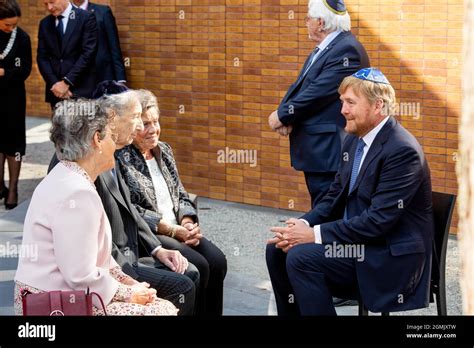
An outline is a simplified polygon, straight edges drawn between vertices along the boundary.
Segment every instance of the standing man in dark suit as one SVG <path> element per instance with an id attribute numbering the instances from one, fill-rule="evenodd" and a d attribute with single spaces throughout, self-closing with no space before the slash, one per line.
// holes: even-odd
<path id="1" fill-rule="evenodd" d="M 421 147 L 415 138 L 389 114 L 395 105 L 395 92 L 384 75 L 379 70 L 370 68 L 361 70 L 352 76 L 345 78 L 339 89 L 343 105 L 342 112 L 347 121 L 345 129 L 349 134 L 344 142 L 341 164 L 329 191 L 316 207 L 300 219 L 288 219 L 286 227 L 274 227 L 275 237 L 269 240 L 266 253 L 267 263 L 275 294 L 279 314 L 336 315 L 331 295 L 355 299 L 360 295 L 366 307 L 373 312 L 401 311 L 425 307 L 429 304 L 432 247 L 434 230 L 430 171 Z M 296 301 L 288 301 L 293 294 Z"/>
<path id="2" fill-rule="evenodd" d="M 68 0 L 44 0 L 44 4 L 50 14 L 41 20 L 39 28 L 38 38 L 37 61 L 40 72 L 46 83 L 46 101 L 50 103 L 53 108 L 58 101 L 74 97 L 81 97 L 90 98 L 97 84 L 94 65 L 97 46 L 97 26 L 95 18 L 92 14 L 74 7 Z"/>
<path id="3" fill-rule="evenodd" d="M 345 136 L 343 129 L 345 125 L 345 121 L 340 112 L 341 105 L 337 91 L 339 85 L 343 78 L 352 74 L 361 68 L 370 66 L 369 59 L 364 48 L 350 32 L 350 18 L 344 4 L 343 0 L 310 0 L 308 6 L 308 14 L 305 19 L 309 37 L 317 45 L 306 61 L 295 83 L 291 85 L 276 111 L 269 116 L 269 126 L 282 135 L 290 135 L 290 144 L 291 164 L 294 169 L 304 172 L 307 187 L 311 196 L 312 208 L 326 194 L 338 168 L 342 141 Z"/>
<path id="4" fill-rule="evenodd" d="M 92 3 L 87 0 L 73 0 L 74 4 L 78 7 L 94 14 L 96 18 L 98 29 L 98 46 L 95 64 L 99 83 L 106 80 L 114 80 L 121 83 L 126 83 L 126 74 L 119 38 L 116 22 L 111 9 L 109 6 Z"/>

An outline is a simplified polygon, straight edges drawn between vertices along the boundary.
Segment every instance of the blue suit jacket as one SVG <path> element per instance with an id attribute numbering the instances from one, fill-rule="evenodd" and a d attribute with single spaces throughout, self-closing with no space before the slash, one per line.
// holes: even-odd
<path id="1" fill-rule="evenodd" d="M 98 31 L 98 46 L 96 58 L 96 66 L 98 81 L 99 82 L 106 80 L 114 80 L 118 81 L 122 80 L 126 80 L 126 75 L 118 33 L 116 22 L 110 7 L 105 5 L 100 5 L 89 2 L 87 10 L 94 13 L 97 21 Z"/>
<path id="2" fill-rule="evenodd" d="M 312 226 L 319 224 L 323 243 L 360 244 L 365 247 L 365 260 L 361 262 L 355 261 L 359 288 L 363 301 L 370 311 L 399 311 L 425 307 L 429 305 L 429 289 L 431 270 L 431 262 L 434 228 L 430 171 L 422 150 L 416 139 L 395 120 L 392 116 L 379 132 L 371 146 L 362 165 L 352 192 L 348 192 L 352 165 L 358 138 L 352 135 L 348 136 L 344 142 L 341 165 L 328 193 L 313 210 L 303 216 Z M 343 220 L 344 209 L 347 205 L 348 221 Z"/>
<path id="3" fill-rule="evenodd" d="M 97 84 L 94 64 L 97 47 L 97 25 L 94 15 L 88 12 L 73 6 L 63 39 L 62 49 L 59 45 L 57 37 L 56 25 L 54 16 L 50 15 L 41 20 L 39 27 L 38 39 L 37 60 L 39 70 L 46 83 L 46 102 L 55 103 L 59 101 L 50 90 L 55 83 L 66 77 L 73 85 L 70 89 L 74 96 L 90 98 Z"/>
<path id="4" fill-rule="evenodd" d="M 291 164 L 297 170 L 308 172 L 336 172 L 339 164 L 341 145 L 345 135 L 345 120 L 341 113 L 342 107 L 337 90 L 343 79 L 357 71 L 370 65 L 368 56 L 364 48 L 356 38 L 349 32 L 342 32 L 319 55 L 305 76 L 301 76 L 308 64 L 309 57 L 304 65 L 296 82 L 291 85 L 278 108 L 278 115 L 281 122 L 285 125 L 293 125 L 293 130 L 290 136 L 290 144 Z"/>

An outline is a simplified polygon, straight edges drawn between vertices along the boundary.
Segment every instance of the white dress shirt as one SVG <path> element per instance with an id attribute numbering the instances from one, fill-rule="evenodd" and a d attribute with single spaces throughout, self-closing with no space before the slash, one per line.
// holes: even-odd
<path id="1" fill-rule="evenodd" d="M 86 0 L 78 7 L 80 8 L 87 11 L 88 6 L 89 2 L 90 1 Z"/>
<path id="2" fill-rule="evenodd" d="M 169 190 L 168 186 L 166 182 L 155 158 L 150 160 L 146 160 L 147 165 L 150 171 L 153 184 L 155 191 L 158 208 L 164 220 L 174 225 L 178 223 L 177 222 L 174 211 L 174 207 Z"/>
<path id="3" fill-rule="evenodd" d="M 362 138 L 365 144 L 363 149 L 363 153 L 358 170 L 359 171 L 366 156 L 372 144 L 380 130 L 381 130 L 388 120 L 390 116 L 387 116 L 374 128 Z M 322 244 L 322 238 L 321 236 L 320 225 L 313 226 L 315 238 L 315 243 Z M 300 219 L 303 221 L 309 226 L 309 224 L 305 219 Z"/>

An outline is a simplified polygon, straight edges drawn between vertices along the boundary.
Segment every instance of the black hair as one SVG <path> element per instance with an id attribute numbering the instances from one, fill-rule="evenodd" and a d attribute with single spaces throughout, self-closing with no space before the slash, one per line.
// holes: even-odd
<path id="1" fill-rule="evenodd" d="M 8 18 L 21 17 L 21 10 L 19 5 L 16 0 L 0 0 L 0 20 L 2 20 Z"/>

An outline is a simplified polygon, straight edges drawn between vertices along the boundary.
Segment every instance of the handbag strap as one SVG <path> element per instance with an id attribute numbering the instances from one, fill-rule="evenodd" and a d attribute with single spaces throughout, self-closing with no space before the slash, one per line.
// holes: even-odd
<path id="1" fill-rule="evenodd" d="M 64 315 L 62 303 L 62 292 L 60 291 L 52 291 L 50 292 L 49 293 L 51 314 L 56 312 L 61 314 Z"/>
<path id="2" fill-rule="evenodd" d="M 104 315 L 107 316 L 107 313 L 106 308 L 103 301 L 101 297 L 98 293 L 95 292 L 91 292 L 90 295 L 91 297 L 95 295 L 99 300 L 101 305 L 104 312 Z"/>
<path id="3" fill-rule="evenodd" d="M 29 290 L 25 289 L 20 289 L 20 293 L 22 302 L 22 306 L 23 316 L 28 316 L 27 311 L 26 296 L 32 293 Z"/>

